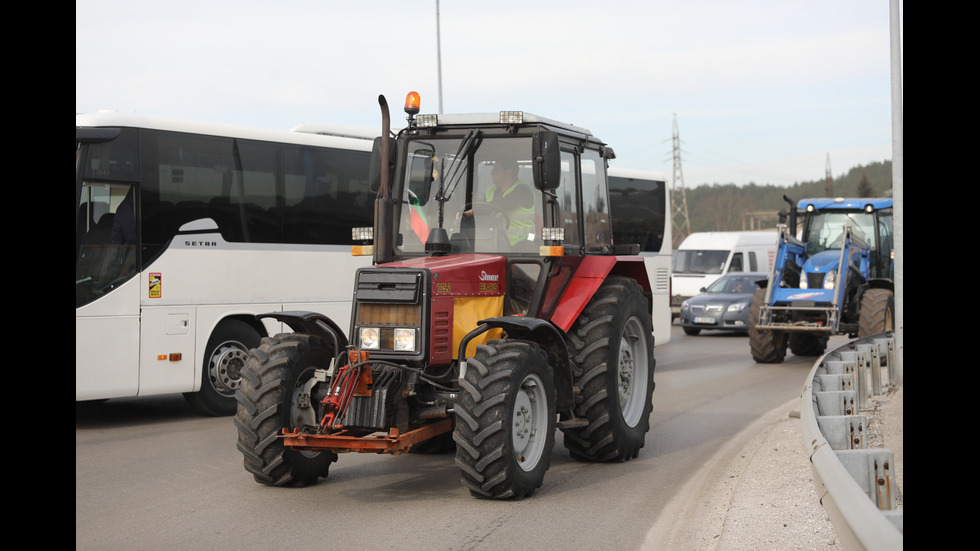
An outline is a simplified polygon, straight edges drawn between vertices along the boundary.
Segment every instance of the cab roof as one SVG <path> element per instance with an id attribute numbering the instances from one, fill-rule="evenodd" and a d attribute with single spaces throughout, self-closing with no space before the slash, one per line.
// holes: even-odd
<path id="1" fill-rule="evenodd" d="M 419 114 L 417 120 L 420 129 L 435 127 L 464 126 L 491 125 L 507 125 L 514 124 L 521 125 L 538 124 L 545 125 L 590 137 L 594 135 L 588 129 L 521 111 L 501 111 L 497 113 L 442 114 Z"/>
<path id="2" fill-rule="evenodd" d="M 891 208 L 893 205 L 893 198 L 846 198 L 839 197 L 835 198 L 809 198 L 800 200 L 798 204 L 798 209 L 805 210 L 811 205 L 817 210 L 864 210 L 866 206 L 870 205 L 875 210 Z"/>

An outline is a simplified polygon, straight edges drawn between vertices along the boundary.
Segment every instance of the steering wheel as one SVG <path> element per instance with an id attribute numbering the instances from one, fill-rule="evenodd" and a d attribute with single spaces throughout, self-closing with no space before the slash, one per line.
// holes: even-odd
<path id="1" fill-rule="evenodd" d="M 472 209 L 474 214 L 479 210 L 489 210 L 495 215 L 499 215 L 502 219 L 504 228 L 509 230 L 510 224 L 510 219 L 508 214 L 497 206 L 488 202 L 476 202 L 472 204 Z"/>

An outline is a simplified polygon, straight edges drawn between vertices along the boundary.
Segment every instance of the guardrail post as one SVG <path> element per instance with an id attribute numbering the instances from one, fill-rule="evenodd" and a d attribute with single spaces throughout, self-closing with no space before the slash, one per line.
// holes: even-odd
<path id="1" fill-rule="evenodd" d="M 894 456 L 890 449 L 842 450 L 835 452 L 842 464 L 879 510 L 893 510 L 897 508 L 897 490 L 892 466 L 894 462 Z"/>

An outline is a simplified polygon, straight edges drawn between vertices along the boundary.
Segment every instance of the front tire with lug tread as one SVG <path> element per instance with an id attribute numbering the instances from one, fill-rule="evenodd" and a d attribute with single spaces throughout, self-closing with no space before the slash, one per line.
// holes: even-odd
<path id="1" fill-rule="evenodd" d="M 238 408 L 234 423 L 238 430 L 237 447 L 244 457 L 244 467 L 259 483 L 274 486 L 307 486 L 328 475 L 330 464 L 338 459 L 334 452 L 308 452 L 286 448 L 279 436 L 284 428 L 288 429 L 317 426 L 319 420 L 317 416 L 317 384 L 313 379 L 315 370 L 328 368 L 334 351 L 330 350 L 320 338 L 308 334 L 290 333 L 262 339 L 260 346 L 251 352 L 242 373 L 242 383 L 237 394 Z"/>
<path id="2" fill-rule="evenodd" d="M 467 370 L 460 382 L 461 389 L 455 406 L 456 422 L 453 437 L 457 445 L 455 461 L 461 472 L 461 481 L 475 497 L 498 499 L 520 499 L 531 496 L 542 483 L 549 466 L 555 438 L 556 414 L 556 394 L 554 376 L 545 354 L 536 343 L 523 341 L 492 340 L 487 344 L 477 346 L 475 357 L 467 360 Z"/>

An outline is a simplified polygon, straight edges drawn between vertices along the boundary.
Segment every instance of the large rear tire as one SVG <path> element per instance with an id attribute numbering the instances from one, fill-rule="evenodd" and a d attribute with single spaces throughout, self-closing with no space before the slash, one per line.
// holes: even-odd
<path id="1" fill-rule="evenodd" d="M 892 291 L 885 289 L 873 288 L 865 291 L 862 295 L 859 312 L 859 326 L 858 337 L 862 338 L 893 330 L 894 326 L 894 296 Z"/>
<path id="2" fill-rule="evenodd" d="M 255 329 L 246 323 L 239 320 L 224 320 L 217 326 L 209 339 L 204 360 L 201 389 L 197 392 L 183 394 L 185 399 L 198 411 L 206 415 L 215 416 L 230 416 L 236 413 L 237 405 L 235 394 L 241 382 L 241 373 L 251 348 L 259 346 L 261 337 Z"/>
<path id="3" fill-rule="evenodd" d="M 749 325 L 749 341 L 753 359 L 758 363 L 780 363 L 784 361 L 787 348 L 787 337 L 785 332 L 765 329 L 759 330 L 757 326 L 760 317 L 761 307 L 765 299 L 765 289 L 756 289 L 750 306 Z"/>
<path id="4" fill-rule="evenodd" d="M 589 420 L 587 427 L 563 429 L 565 446 L 575 458 L 596 462 L 625 461 L 635 458 L 644 445 L 652 406 L 655 361 L 653 355 L 652 320 L 641 287 L 632 279 L 614 276 L 608 278 L 598 290 L 568 333 L 574 346 L 575 384 L 580 390 L 580 400 L 575 407 L 576 416 Z"/>
<path id="5" fill-rule="evenodd" d="M 555 438 L 556 414 L 556 393 L 553 373 L 542 350 L 534 343 L 522 341 L 492 340 L 486 345 L 478 345 L 475 357 L 468 360 L 465 377 L 460 380 L 461 391 L 455 406 L 456 422 L 453 437 L 457 445 L 455 461 L 461 472 L 461 480 L 473 496 L 496 499 L 520 499 L 530 496 L 541 484 L 548 469 Z"/>
<path id="6" fill-rule="evenodd" d="M 252 350 L 242 372 L 242 383 L 237 394 L 238 408 L 234 423 L 238 430 L 237 447 L 244 457 L 244 467 L 258 483 L 275 486 L 303 486 L 311 484 L 328 475 L 330 464 L 337 460 L 337 455 L 331 452 L 307 452 L 286 448 L 279 436 L 283 428 L 291 429 L 316 426 L 318 422 L 316 408 L 317 384 L 313 378 L 315 369 L 327 369 L 334 352 L 319 337 L 298 333 L 290 333 L 262 339 L 259 347 Z"/>

